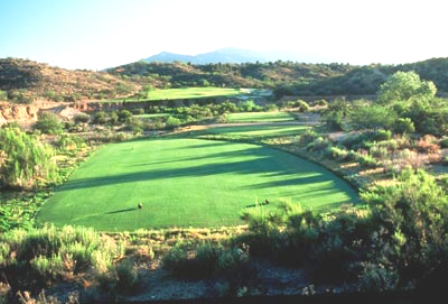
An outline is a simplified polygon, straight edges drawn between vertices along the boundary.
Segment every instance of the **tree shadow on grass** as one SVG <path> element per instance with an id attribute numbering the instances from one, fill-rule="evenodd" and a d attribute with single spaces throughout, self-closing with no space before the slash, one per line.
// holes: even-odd
<path id="1" fill-rule="evenodd" d="M 105 213 L 106 214 L 114 214 L 128 212 L 137 210 L 137 208 L 125 208 L 127 209 L 122 209 L 118 210 Z"/>

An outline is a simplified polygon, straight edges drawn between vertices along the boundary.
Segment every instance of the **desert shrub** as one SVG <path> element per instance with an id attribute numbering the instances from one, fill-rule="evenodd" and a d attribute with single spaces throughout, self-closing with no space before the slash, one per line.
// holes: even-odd
<path id="1" fill-rule="evenodd" d="M 318 138 L 319 136 L 317 133 L 310 128 L 309 128 L 300 136 L 299 140 L 299 144 L 303 146 L 306 146 Z"/>
<path id="2" fill-rule="evenodd" d="M 387 148 L 382 146 L 374 145 L 370 148 L 369 153 L 373 157 L 381 160 L 385 159 L 389 156 L 389 152 Z"/>
<path id="3" fill-rule="evenodd" d="M 392 137 L 392 132 L 389 130 L 378 130 L 375 132 L 373 132 L 369 139 L 376 141 L 383 141 L 390 140 Z"/>
<path id="4" fill-rule="evenodd" d="M 75 150 L 79 148 L 83 148 L 86 147 L 86 143 L 84 139 L 81 137 L 74 135 L 61 135 L 57 141 L 57 144 L 56 142 L 58 148 L 64 151 Z"/>
<path id="5" fill-rule="evenodd" d="M 439 144 L 440 148 L 444 148 L 442 149 L 448 148 L 448 137 L 444 137 L 439 140 Z"/>
<path id="6" fill-rule="evenodd" d="M 172 116 L 169 116 L 166 122 L 166 128 L 171 129 L 173 129 L 180 126 L 181 124 L 181 120 Z"/>
<path id="7" fill-rule="evenodd" d="M 400 276 L 400 284 L 404 284 L 409 280 L 417 280 L 422 278 L 432 270 L 438 267 L 448 256 L 448 242 L 446 237 L 448 233 L 448 211 L 446 207 L 448 200 L 447 196 L 443 188 L 437 184 L 435 178 L 423 170 L 405 170 L 397 178 L 398 184 L 388 187 L 378 187 L 371 189 L 377 194 L 366 193 L 361 195 L 364 201 L 371 206 L 373 223 L 375 224 L 377 233 L 376 250 L 372 252 L 378 258 L 389 262 L 385 266 L 392 265 L 397 271 Z"/>
<path id="8" fill-rule="evenodd" d="M 328 102 L 324 99 L 319 100 L 317 103 L 319 106 L 325 106 L 323 107 L 328 106 Z"/>
<path id="9" fill-rule="evenodd" d="M 145 113 L 145 112 L 144 108 L 135 108 L 137 109 L 133 109 L 132 112 L 134 115 L 141 115 Z"/>
<path id="10" fill-rule="evenodd" d="M 73 119 L 74 119 L 75 124 L 83 124 L 88 123 L 90 119 L 90 115 L 83 113 L 79 113 L 75 115 Z"/>
<path id="11" fill-rule="evenodd" d="M 100 237 L 96 232 L 91 229 L 67 226 L 57 230 L 54 226 L 49 225 L 39 229 L 21 230 L 12 230 L 0 235 L 0 244 L 9 244 L 1 247 L 0 269 L 8 275 L 12 275 L 21 280 L 23 275 L 28 280 L 37 280 L 45 285 L 58 281 L 91 267 L 96 275 L 106 277 L 111 275 L 113 257 L 123 254 L 122 248 L 115 243 Z"/>
<path id="12" fill-rule="evenodd" d="M 438 153 L 440 148 L 438 144 L 437 138 L 431 135 L 426 135 L 421 138 L 420 138 L 416 144 L 417 149 L 422 152 L 430 154 L 437 153 Z"/>
<path id="13" fill-rule="evenodd" d="M 92 120 L 94 124 L 102 125 L 106 124 L 108 117 L 107 118 L 107 113 L 103 111 L 99 111 L 94 113 L 93 118 Z"/>
<path id="14" fill-rule="evenodd" d="M 141 278 L 136 267 L 134 267 L 133 261 L 129 259 L 125 259 L 115 266 L 115 273 L 117 278 L 117 282 L 116 289 L 122 292 L 129 292 L 135 290 L 139 285 L 141 281 Z"/>
<path id="15" fill-rule="evenodd" d="M 54 254 L 50 257 L 42 256 L 38 256 L 30 261 L 31 267 L 37 271 L 43 279 L 43 280 L 51 282 L 63 276 L 65 272 L 65 265 L 63 260 L 61 256 Z"/>
<path id="16" fill-rule="evenodd" d="M 361 133 L 353 133 L 348 135 L 342 140 L 341 144 L 349 150 L 356 150 L 360 148 L 365 148 L 365 146 L 364 142 L 366 138 L 365 134 Z"/>
<path id="17" fill-rule="evenodd" d="M 33 99 L 29 93 L 25 90 L 24 90 L 20 89 L 22 90 L 13 91 L 9 91 L 7 100 L 14 103 L 23 104 L 31 104 L 33 101 Z"/>
<path id="18" fill-rule="evenodd" d="M 394 132 L 398 133 L 399 134 L 409 134 L 415 132 L 415 127 L 413 121 L 409 118 L 399 118 L 394 122 L 393 127 Z"/>
<path id="19" fill-rule="evenodd" d="M 327 235 L 324 239 L 317 242 L 310 248 L 310 252 L 308 253 L 307 266 L 310 276 L 315 282 L 324 283 L 335 283 L 352 279 L 354 274 L 351 274 L 348 270 L 355 257 L 355 252 L 346 246 L 338 233 L 333 235 Z"/>
<path id="20" fill-rule="evenodd" d="M 33 126 L 34 129 L 39 130 L 43 133 L 46 134 L 57 134 L 61 133 L 63 129 L 63 125 L 57 115 L 51 112 L 45 112 L 41 113 L 37 121 Z"/>
<path id="21" fill-rule="evenodd" d="M 143 131 L 143 127 L 144 127 L 143 123 L 141 119 L 136 117 L 133 117 L 127 121 L 125 129 L 131 131 L 134 135 L 139 134 Z"/>
<path id="22" fill-rule="evenodd" d="M 195 256 L 197 266 L 196 271 L 201 273 L 198 274 L 202 277 L 210 276 L 215 273 L 218 269 L 218 262 L 222 254 L 223 250 L 222 246 L 214 246 L 209 243 L 205 243 L 198 246 L 196 250 L 196 258 Z"/>
<path id="23" fill-rule="evenodd" d="M 276 111 L 278 110 L 278 106 L 277 105 L 273 103 L 268 103 L 270 104 L 266 104 L 264 108 L 264 111 L 268 111 L 268 112 L 272 111 Z"/>
<path id="24" fill-rule="evenodd" d="M 188 253 L 187 249 L 180 246 L 181 245 L 176 245 L 168 251 L 166 255 L 162 258 L 163 268 L 168 270 L 174 274 L 183 276 L 188 275 L 191 269 L 188 266 Z"/>
<path id="25" fill-rule="evenodd" d="M 348 155 L 349 152 L 344 148 L 343 148 L 336 146 L 328 146 L 327 148 L 326 155 L 327 155 L 332 159 L 334 159 L 340 161 L 347 159 Z"/>
<path id="26" fill-rule="evenodd" d="M 244 112 L 256 112 L 261 110 L 263 109 L 252 100 L 247 100 L 245 101 L 239 102 L 238 107 L 239 111 Z"/>
<path id="27" fill-rule="evenodd" d="M 361 291 L 370 292 L 382 292 L 394 290 L 398 287 L 399 279 L 399 275 L 396 270 L 391 266 L 386 266 L 380 263 L 364 262 L 360 263 L 360 265 L 362 268 L 361 274 L 359 276 L 359 283 Z"/>
<path id="28" fill-rule="evenodd" d="M 303 113 L 304 112 L 308 112 L 310 109 L 310 107 L 307 102 L 306 102 L 302 100 L 298 100 L 294 103 L 294 107 L 298 108 L 298 111 Z"/>
<path id="29" fill-rule="evenodd" d="M 8 101 L 8 92 L 6 91 L 0 90 L 0 101 Z"/>
<path id="30" fill-rule="evenodd" d="M 30 135 L 18 128 L 7 126 L 0 129 L 0 182 L 0 187 L 29 187 L 38 186 L 43 183 L 56 181 L 57 176 L 57 169 L 53 157 L 55 153 L 54 149 L 50 146 L 41 142 L 35 136 Z"/>
<path id="31" fill-rule="evenodd" d="M 132 113 L 128 110 L 124 109 L 117 113 L 118 117 L 118 120 L 121 122 L 125 122 L 129 121 L 132 117 Z"/>
<path id="32" fill-rule="evenodd" d="M 363 150 L 358 150 L 356 158 L 356 160 L 362 167 L 367 168 L 376 168 L 378 165 L 377 161 L 375 160 L 373 156 L 368 153 L 367 151 Z"/>
<path id="33" fill-rule="evenodd" d="M 316 151 L 322 151 L 326 149 L 327 147 L 332 145 L 332 142 L 327 138 L 319 137 L 317 138 L 306 146 L 307 150 Z"/>
<path id="34" fill-rule="evenodd" d="M 117 111 L 113 111 L 109 113 L 109 121 L 110 125 L 117 125 L 119 121 L 119 116 Z"/>

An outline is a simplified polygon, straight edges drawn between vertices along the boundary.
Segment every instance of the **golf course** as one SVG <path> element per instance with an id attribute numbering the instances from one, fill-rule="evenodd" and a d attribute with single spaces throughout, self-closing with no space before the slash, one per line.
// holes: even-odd
<path id="1" fill-rule="evenodd" d="M 37 217 L 38 223 L 51 222 L 57 226 L 70 225 L 80 225 L 89 226 L 104 231 L 115 231 L 177 227 L 217 227 L 243 224 L 238 215 L 246 208 L 258 208 L 267 199 L 271 204 L 262 206 L 267 212 L 283 199 L 295 203 L 300 203 L 303 209 L 326 210 L 337 207 L 342 203 L 356 202 L 358 198 L 357 194 L 346 182 L 322 167 L 293 155 L 274 149 L 253 144 L 183 138 L 179 139 L 144 139 L 106 145 L 98 150 L 72 174 L 68 181 L 56 189 L 55 193 L 42 208 Z M 137 208 L 141 202 L 143 208 Z"/>

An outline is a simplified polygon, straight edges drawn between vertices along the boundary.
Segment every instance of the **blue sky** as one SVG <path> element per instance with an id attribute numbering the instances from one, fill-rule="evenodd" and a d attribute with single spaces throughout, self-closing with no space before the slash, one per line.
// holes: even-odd
<path id="1" fill-rule="evenodd" d="M 395 64 L 418 61 L 436 57 L 448 57 L 448 41 L 446 37 L 445 1 L 356 0 L 187 0 L 0 0 L 0 58 L 10 57 L 25 58 L 69 69 L 101 69 L 128 63 L 165 51 L 192 55 L 207 52 L 226 47 L 234 47 L 260 51 L 280 50 L 298 53 L 305 62 L 333 62 L 357 64 L 368 64 L 372 63 Z"/>

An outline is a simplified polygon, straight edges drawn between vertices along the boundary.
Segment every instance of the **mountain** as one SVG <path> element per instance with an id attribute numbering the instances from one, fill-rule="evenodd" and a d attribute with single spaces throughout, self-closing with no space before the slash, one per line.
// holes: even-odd
<path id="1" fill-rule="evenodd" d="M 172 63 L 176 61 L 200 65 L 200 64 L 231 63 L 238 64 L 245 63 L 266 62 L 273 62 L 278 60 L 287 61 L 299 61 L 299 55 L 292 53 L 272 51 L 266 52 L 260 52 L 235 48 L 224 48 L 215 51 L 196 55 L 184 55 L 166 52 L 165 52 L 143 59 L 143 61 L 150 62 Z"/>

